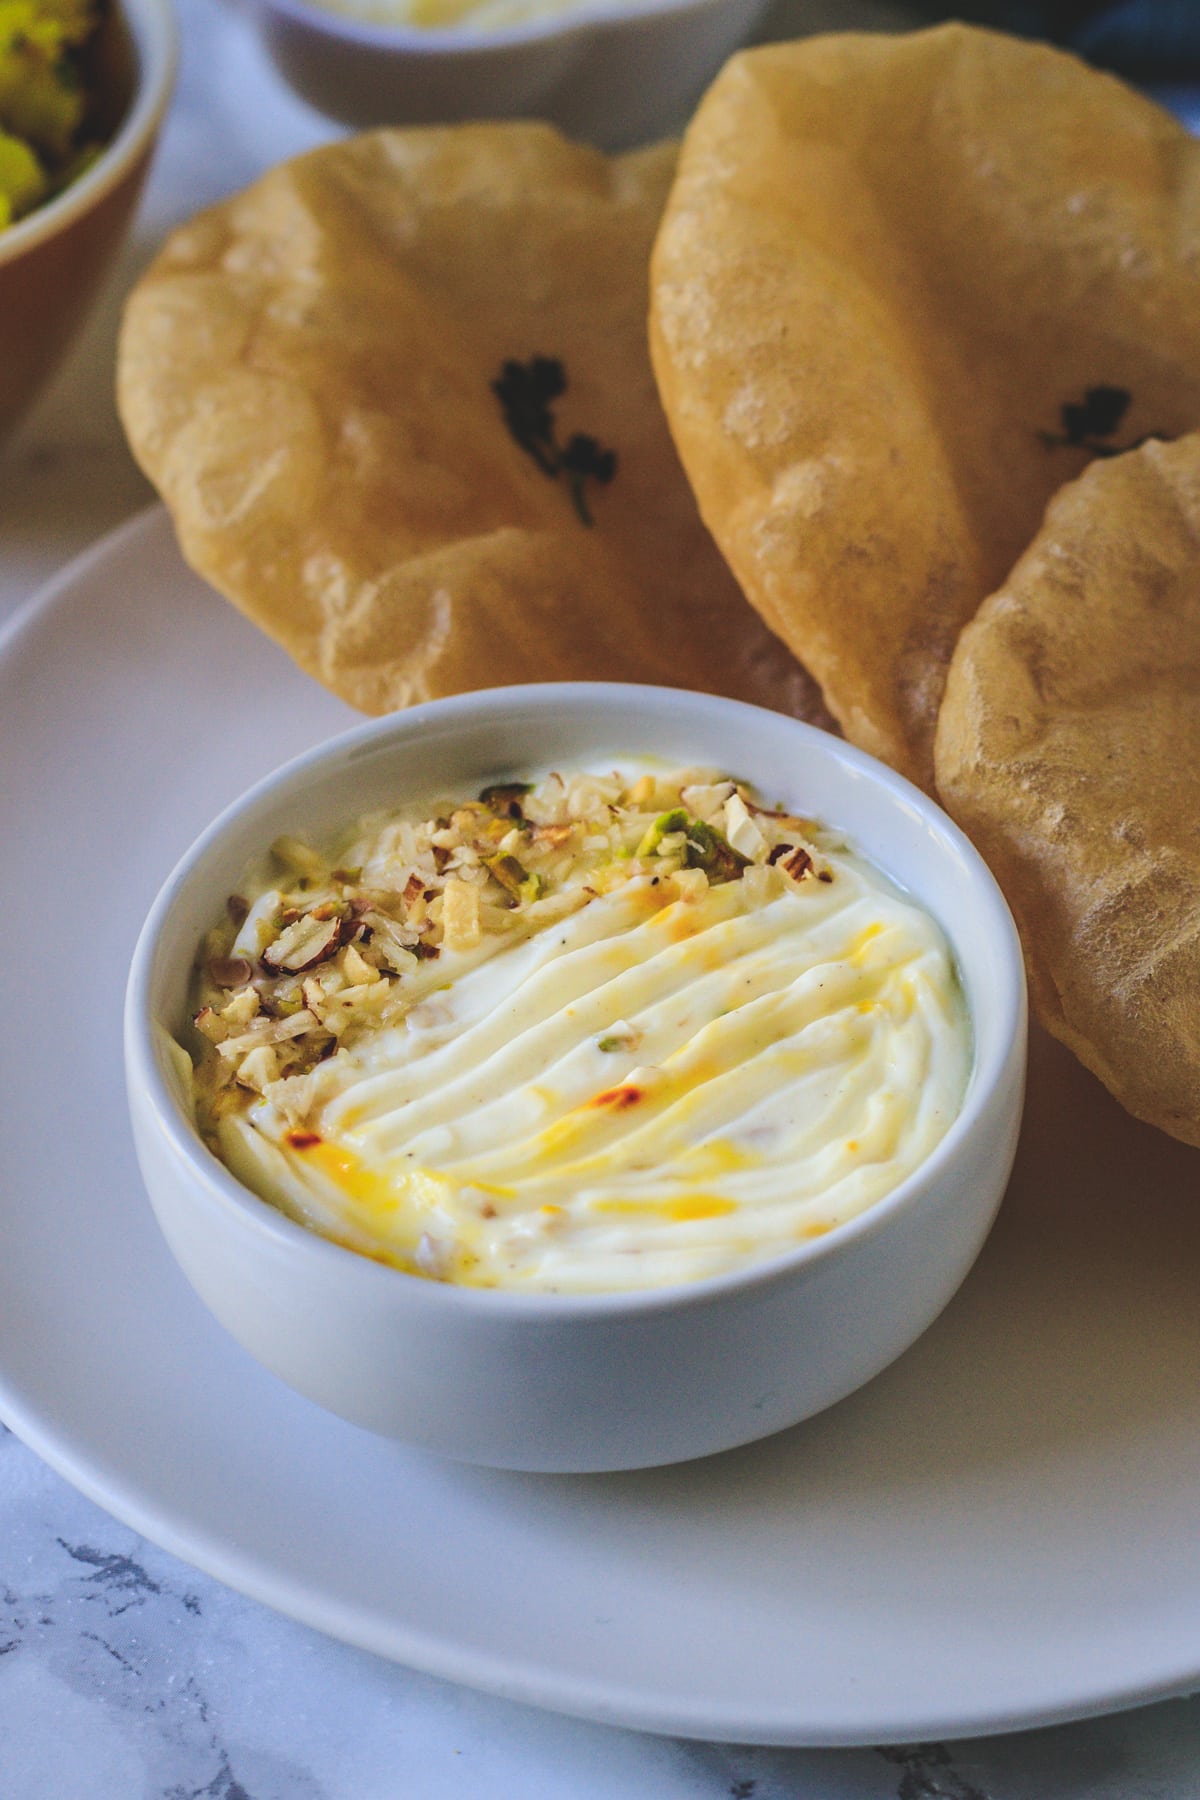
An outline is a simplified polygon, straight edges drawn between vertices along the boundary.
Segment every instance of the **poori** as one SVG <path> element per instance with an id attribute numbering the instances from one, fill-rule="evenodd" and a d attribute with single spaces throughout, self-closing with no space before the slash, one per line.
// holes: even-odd
<path id="1" fill-rule="evenodd" d="M 1130 1111 L 1191 1144 L 1200 1145 L 1200 435 L 1170 445 L 1155 442 L 1112 460 L 1098 460 L 1051 502 L 1043 530 L 962 636 L 953 658 L 936 735 L 937 783 L 942 802 L 973 838 L 999 878 L 1021 930 L 1035 1007 L 1050 1030 L 1073 1049 Z"/>
<path id="2" fill-rule="evenodd" d="M 1050 496 L 1093 458 L 1200 425 L 1200 144 L 1153 103 L 1058 50 L 981 30 L 954 24 L 900 36 L 841 34 L 758 48 L 731 59 L 708 93 L 687 133 L 653 258 L 651 337 L 660 393 L 702 513 L 749 599 L 816 676 L 848 738 L 928 785 L 937 706 L 958 633 L 1033 537 Z"/>
<path id="3" fill-rule="evenodd" d="M 625 679 L 707 689 L 816 717 L 820 700 L 804 672 L 744 599 L 702 524 L 669 436 L 650 369 L 645 330 L 649 249 L 674 168 L 675 148 L 666 144 L 611 160 L 536 123 L 386 131 L 335 143 L 273 170 L 249 190 L 177 230 L 129 300 L 119 347 L 118 400 L 133 452 L 170 507 L 185 558 L 309 671 L 352 704 L 374 713 L 450 692 L 535 679 Z"/>

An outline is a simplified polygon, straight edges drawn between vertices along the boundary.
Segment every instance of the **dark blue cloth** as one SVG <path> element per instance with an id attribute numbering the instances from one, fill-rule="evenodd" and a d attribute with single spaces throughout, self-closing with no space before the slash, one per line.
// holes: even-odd
<path id="1" fill-rule="evenodd" d="M 935 4 L 928 7 L 931 16 L 952 16 L 973 23 L 990 25 L 1071 48 L 1097 65 L 1137 76 L 1162 81 L 1185 81 L 1200 75 L 1200 0 L 969 0 L 953 10 Z"/>

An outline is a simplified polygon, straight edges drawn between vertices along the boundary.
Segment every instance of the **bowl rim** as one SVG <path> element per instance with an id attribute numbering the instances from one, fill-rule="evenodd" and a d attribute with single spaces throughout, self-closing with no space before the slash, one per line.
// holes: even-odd
<path id="1" fill-rule="evenodd" d="M 794 1279 L 812 1265 L 840 1259 L 909 1208 L 968 1149 L 970 1137 L 1016 1064 L 1023 1069 L 1027 1034 L 1027 997 L 1023 955 L 1014 920 L 995 878 L 974 845 L 936 802 L 885 764 L 827 732 L 783 713 L 721 696 L 640 684 L 564 682 L 483 689 L 435 700 L 359 724 L 289 760 L 234 799 L 191 844 L 162 885 L 137 939 L 127 984 L 124 1026 L 126 1078 L 131 1111 L 153 1123 L 209 1203 L 282 1250 L 357 1286 L 362 1294 L 447 1312 L 544 1324 L 572 1318 L 598 1320 L 628 1314 L 647 1316 L 705 1306 Z M 812 749 L 864 776 L 894 803 L 916 811 L 949 856 L 965 868 L 973 886 L 972 904 L 986 915 L 1005 978 L 999 1004 L 987 1019 L 988 1049 L 972 1016 L 972 1063 L 962 1107 L 938 1145 L 904 1180 L 865 1209 L 823 1235 L 763 1260 L 699 1280 L 667 1287 L 566 1294 L 470 1286 L 426 1280 L 363 1256 L 295 1222 L 238 1180 L 204 1143 L 166 1076 L 151 999 L 160 941 L 180 893 L 248 813 L 322 778 L 327 766 L 363 749 L 408 742 L 432 722 L 475 723 L 475 715 L 498 707 L 568 709 L 582 697 L 617 708 L 683 701 L 717 710 L 729 721 L 766 719 L 791 729 Z M 936 918 L 949 940 L 953 938 L 952 920 Z"/>
<path id="2" fill-rule="evenodd" d="M 154 139 L 173 88 L 179 55 L 178 28 L 171 0 L 118 0 L 118 5 L 133 40 L 138 62 L 135 89 L 119 129 L 92 166 L 60 193 L 0 233 L 0 268 L 17 259 L 22 253 L 42 243 L 104 199 L 122 181 Z"/>
<path id="3" fill-rule="evenodd" d="M 392 24 L 359 19 L 313 0 L 256 0 L 262 10 L 279 13 L 313 34 L 365 49 L 411 54 L 415 57 L 452 54 L 470 57 L 521 46 L 568 39 L 595 29 L 620 29 L 622 25 L 673 14 L 700 13 L 743 4 L 750 11 L 762 11 L 768 0 L 584 0 L 574 9 L 488 30 L 464 30 L 461 26 L 423 27 L 401 23 Z"/>

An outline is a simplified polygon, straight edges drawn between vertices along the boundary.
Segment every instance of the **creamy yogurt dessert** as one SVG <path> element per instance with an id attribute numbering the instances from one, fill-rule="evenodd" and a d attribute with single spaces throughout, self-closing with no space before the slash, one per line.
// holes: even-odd
<path id="1" fill-rule="evenodd" d="M 201 946 L 188 1045 L 197 1120 L 208 1143 L 243 1182 L 292 1217 L 349 1248 L 418 1276 L 470 1285 L 552 1292 L 601 1292 L 678 1285 L 765 1260 L 823 1234 L 880 1200 L 926 1159 L 958 1113 L 971 1065 L 971 1031 L 952 956 L 938 923 L 832 832 L 764 800 L 717 770 L 562 772 L 487 787 L 475 798 L 363 818 L 330 847 L 279 839 Z"/>

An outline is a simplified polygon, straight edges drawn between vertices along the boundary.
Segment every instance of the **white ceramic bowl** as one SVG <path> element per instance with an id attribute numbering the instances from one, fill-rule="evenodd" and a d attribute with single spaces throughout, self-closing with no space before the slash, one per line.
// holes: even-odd
<path id="1" fill-rule="evenodd" d="M 765 10 L 767 0 L 583 0 L 576 11 L 496 31 L 421 28 L 362 23 L 303 0 L 256 0 L 256 13 L 266 45 L 282 74 L 305 99 L 329 116 L 355 128 L 534 116 L 547 119 L 571 136 L 611 151 L 680 129 L 687 112 L 730 53 L 742 43 Z"/>
<path id="2" fill-rule="evenodd" d="M 932 1322 L 959 1285 L 981 1247 L 1008 1179 L 1022 1110 L 1027 1031 L 1021 951 L 1007 906 L 979 854 L 934 804 L 890 770 L 835 738 L 777 714 L 707 695 L 619 685 L 562 684 L 471 693 L 375 721 L 305 755 L 252 790 L 201 836 L 159 893 L 134 955 L 126 1011 L 127 1078 L 138 1157 L 159 1222 L 185 1274 L 219 1320 L 261 1362 L 311 1399 L 366 1427 L 461 1459 L 530 1470 L 608 1470 L 668 1463 L 735 1446 L 785 1427 L 839 1400 L 893 1360 Z M 766 1264 L 690 1286 L 609 1296 L 536 1296 L 435 1284 L 369 1261 L 307 1232 L 241 1186 L 201 1142 L 173 1080 L 164 1036 L 183 1027 L 194 951 L 253 856 L 281 832 L 331 832 L 366 810 L 442 792 L 467 791 L 534 765 L 576 765 L 645 754 L 722 765 L 839 829 L 938 917 L 956 955 L 974 1030 L 973 1067 L 961 1114 L 921 1169 L 871 1209 L 825 1236 Z"/>

